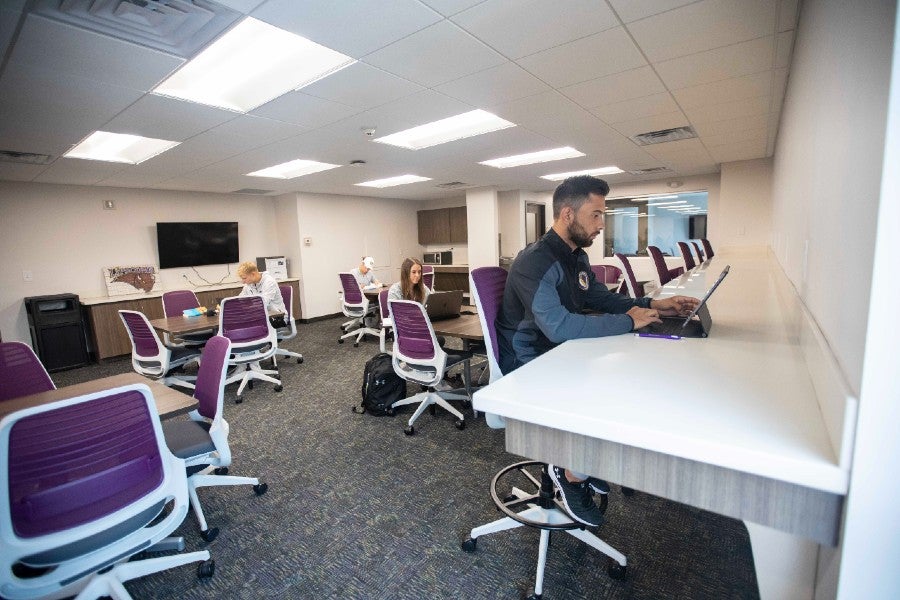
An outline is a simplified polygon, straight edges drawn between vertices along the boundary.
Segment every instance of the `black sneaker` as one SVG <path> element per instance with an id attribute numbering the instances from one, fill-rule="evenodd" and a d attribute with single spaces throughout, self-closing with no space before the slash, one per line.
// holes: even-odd
<path id="1" fill-rule="evenodd" d="M 608 494 L 610 491 L 610 487 L 608 483 L 604 480 L 589 476 L 587 480 L 588 485 L 592 492 L 596 494 Z"/>
<path id="2" fill-rule="evenodd" d="M 565 469 L 548 464 L 548 473 L 559 491 L 564 505 L 569 513 L 575 520 L 588 526 L 599 526 L 602 520 L 602 516 L 599 508 L 594 502 L 588 486 L 588 480 L 577 483 L 569 482 L 565 476 Z"/>

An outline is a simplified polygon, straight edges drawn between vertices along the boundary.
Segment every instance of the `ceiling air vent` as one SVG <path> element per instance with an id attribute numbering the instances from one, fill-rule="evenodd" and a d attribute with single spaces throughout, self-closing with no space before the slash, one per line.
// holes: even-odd
<path id="1" fill-rule="evenodd" d="M 41 165 L 46 165 L 51 163 L 53 159 L 50 155 L 34 153 L 4 150 L 0 150 L 0 161 L 28 164 Z"/>
<path id="2" fill-rule="evenodd" d="M 666 167 L 654 167 L 650 168 L 634 170 L 625 171 L 632 175 L 641 175 L 664 174 L 669 174 L 675 172 L 670 169 Z"/>
<path id="3" fill-rule="evenodd" d="M 217 3 L 206 0 L 36 0 L 32 12 L 51 19 L 186 58 L 190 57 L 217 37 L 236 21 L 240 14 Z"/>
<path id="4" fill-rule="evenodd" d="M 649 132 L 634 135 L 630 138 L 641 146 L 656 144 L 692 138 L 696 138 L 698 136 L 690 126 L 679 127 Z"/>
<path id="5" fill-rule="evenodd" d="M 450 182 L 438 184 L 434 187 L 445 189 L 456 189 L 465 187 L 469 187 L 467 186 L 471 185 L 463 182 L 455 181 L 454 182 Z"/>
<path id="6" fill-rule="evenodd" d="M 252 195 L 265 195 L 274 192 L 274 190 L 269 190 L 249 188 L 244 188 L 242 189 L 236 190 L 232 193 Z"/>

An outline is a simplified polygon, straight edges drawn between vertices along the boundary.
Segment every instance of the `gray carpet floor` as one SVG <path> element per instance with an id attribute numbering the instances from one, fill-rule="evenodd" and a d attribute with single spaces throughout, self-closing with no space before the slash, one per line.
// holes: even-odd
<path id="1" fill-rule="evenodd" d="M 198 580 L 193 565 L 146 577 L 126 585 L 135 598 L 195 599 L 246 598 L 434 599 L 438 598 L 517 599 L 532 593 L 539 531 L 525 527 L 480 538 L 475 553 L 462 552 L 459 545 L 473 527 L 498 518 L 488 487 L 497 470 L 522 458 L 504 452 L 503 432 L 490 429 L 466 409 L 467 428 L 457 431 L 451 416 L 439 409 L 435 417 L 426 412 L 416 423 L 417 435 L 408 438 L 402 431 L 414 408 L 406 407 L 395 418 L 352 414 L 351 406 L 359 403 L 363 364 L 378 351 L 377 340 L 369 339 L 358 347 L 337 344 L 339 319 L 298 325 L 299 335 L 284 345 L 304 355 L 304 364 L 281 361 L 282 393 L 260 383 L 244 393 L 244 403 L 234 404 L 236 385 L 226 389 L 225 416 L 231 426 L 232 474 L 256 476 L 270 485 L 268 493 L 257 498 L 249 486 L 206 488 L 199 491 L 208 523 L 221 529 L 218 539 L 205 544 L 191 512 L 176 533 L 185 536 L 188 550 L 208 548 L 217 564 L 213 579 Z M 565 534 L 553 534 L 544 583 L 544 599 L 688 599 L 759 598 L 749 540 L 742 522 L 638 492 L 626 498 L 615 485 L 598 535 L 629 558 L 628 577 L 622 582 L 606 576 L 607 558 Z M 130 359 L 126 357 L 51 375 L 59 387 L 130 370 Z"/>

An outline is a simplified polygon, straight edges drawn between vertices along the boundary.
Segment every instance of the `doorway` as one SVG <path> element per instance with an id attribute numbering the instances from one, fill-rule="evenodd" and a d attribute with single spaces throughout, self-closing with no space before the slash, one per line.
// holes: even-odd
<path id="1" fill-rule="evenodd" d="M 537 203 L 525 203 L 526 212 L 525 216 L 526 220 L 525 234 L 526 246 L 531 244 L 538 240 L 546 231 L 545 212 L 545 205 Z"/>

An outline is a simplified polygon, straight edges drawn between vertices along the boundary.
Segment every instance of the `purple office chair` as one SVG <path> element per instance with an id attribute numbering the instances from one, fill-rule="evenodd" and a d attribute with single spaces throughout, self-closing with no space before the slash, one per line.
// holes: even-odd
<path id="1" fill-rule="evenodd" d="M 132 344 L 132 366 L 137 373 L 150 378 L 159 380 L 167 386 L 179 386 L 193 389 L 196 376 L 174 375 L 174 371 L 189 363 L 199 359 L 200 351 L 195 347 L 168 347 L 163 344 L 144 314 L 136 311 L 118 310 L 119 314 L 125 326 Z"/>
<path id="2" fill-rule="evenodd" d="M 644 297 L 645 293 L 643 284 L 638 283 L 629 260 L 624 254 L 619 253 L 615 253 L 615 257 L 619 260 L 622 265 L 622 269 L 625 275 L 623 282 L 624 287 L 619 288 L 632 298 Z"/>
<path id="3" fill-rule="evenodd" d="M 345 333 L 339 338 L 338 343 L 343 343 L 345 338 L 356 336 L 354 347 L 358 347 L 360 340 L 366 335 L 380 337 L 379 331 L 365 325 L 365 318 L 372 313 L 369 301 L 360 288 L 354 276 L 349 273 L 339 273 L 343 292 L 342 305 L 342 313 L 351 319 L 340 326 Z"/>
<path id="4" fill-rule="evenodd" d="M 684 261 L 684 266 L 685 272 L 689 271 L 697 266 L 696 264 L 689 246 L 686 242 L 679 241 L 677 244 L 679 248 L 681 254 Z"/>
<path id="5" fill-rule="evenodd" d="M 134 384 L 24 409 L 6 416 L 0 423 L 0 546 L 0 594 L 6 598 L 64 597 L 78 594 L 78 598 L 130 598 L 122 582 L 200 560 L 198 576 L 211 577 L 215 568 L 206 550 L 128 562 L 138 552 L 183 549 L 183 539 L 166 538 L 183 522 L 189 506 L 184 462 L 173 455 L 165 445 L 155 402 L 147 385 Z"/>
<path id="6" fill-rule="evenodd" d="M 389 330 L 393 328 L 393 323 L 390 316 L 390 312 L 388 300 L 389 289 L 384 289 L 379 294 L 379 307 L 381 318 L 381 328 L 379 332 L 379 343 L 381 352 L 385 352 L 386 344 L 386 337 Z"/>
<path id="7" fill-rule="evenodd" d="M 292 305 L 293 287 L 289 285 L 279 285 L 279 289 L 287 312 L 284 317 L 286 327 L 279 327 L 276 331 L 277 339 L 279 346 L 276 351 L 275 356 L 275 360 L 279 356 L 291 357 L 296 359 L 297 364 L 303 363 L 303 358 L 302 354 L 287 350 L 287 349 L 280 347 L 282 342 L 294 338 L 297 334 L 296 323 L 294 318 Z"/>
<path id="8" fill-rule="evenodd" d="M 440 347 L 424 306 L 414 301 L 391 299 L 388 303 L 395 333 L 395 341 L 392 352 L 392 363 L 395 373 L 403 379 L 427 387 L 426 391 L 393 403 L 392 408 L 415 403 L 419 404 L 404 431 L 405 435 L 413 435 L 415 422 L 425 409 L 437 404 L 458 418 L 454 424 L 460 430 L 465 428 L 464 416 L 449 404 L 446 400 L 458 400 L 471 401 L 470 360 L 473 353 L 466 351 L 447 351 Z M 443 387 L 441 383 L 447 371 L 458 364 L 464 365 L 465 395 Z"/>
<path id="9" fill-rule="evenodd" d="M 665 261 L 664 255 L 658 247 L 650 245 L 647 248 L 649 254 L 653 260 L 658 275 L 660 287 L 679 276 L 683 273 L 683 269 L 680 267 L 673 269 L 669 269 Z"/>
<path id="10" fill-rule="evenodd" d="M 525 526 L 541 529 L 534 598 L 541 598 L 550 532 L 562 530 L 612 558 L 608 572 L 612 578 L 623 579 L 626 575 L 627 558 L 596 536 L 586 531 L 570 517 L 561 501 L 557 499 L 554 485 L 546 470 L 546 464 L 536 461 L 524 461 L 506 467 L 496 474 L 492 482 L 491 495 L 498 509 L 506 515 L 498 520 L 473 528 L 469 537 L 460 545 L 465 552 L 476 551 L 478 537 Z M 499 267 L 482 267 L 471 271 L 470 276 L 472 295 L 477 308 L 485 340 L 491 371 L 491 382 L 501 378 L 495 321 L 501 307 L 508 272 Z M 486 414 L 486 423 L 493 428 L 505 427 L 505 422 L 496 415 Z M 608 493 L 601 495 L 601 511 L 605 512 L 608 502 Z M 534 491 L 525 491 L 530 486 Z"/>
<path id="11" fill-rule="evenodd" d="M 165 317 L 173 317 L 182 316 L 184 310 L 198 308 L 200 304 L 199 300 L 194 292 L 190 290 L 176 290 L 163 293 L 162 298 L 163 310 Z M 169 339 L 167 333 L 163 342 L 169 347 L 186 346 L 201 346 L 211 337 L 217 333 L 214 327 L 206 331 L 186 334 Z"/>
<path id="12" fill-rule="evenodd" d="M 227 359 L 231 353 L 231 343 L 226 337 L 213 336 L 205 347 L 193 397 L 198 401 L 198 408 L 190 413 L 190 421 L 167 420 L 163 425 L 166 443 L 175 456 L 184 460 L 187 469 L 190 504 L 199 523 L 203 539 L 208 542 L 214 541 L 220 530 L 216 527 L 208 528 L 196 490 L 201 487 L 235 485 L 252 485 L 257 496 L 266 493 L 268 486 L 255 478 L 226 475 L 232 461 L 230 448 L 228 443 L 229 423 L 223 419 L 223 404 Z"/>
<path id="13" fill-rule="evenodd" d="M 231 340 L 231 353 L 228 359 L 228 365 L 236 367 L 225 380 L 225 386 L 240 380 L 235 403 L 242 403 L 244 390 L 248 385 L 252 390 L 252 381 L 259 380 L 274 383 L 276 392 L 281 392 L 283 388 L 280 380 L 272 375 L 279 376 L 278 369 L 266 370 L 260 366 L 261 361 L 274 357 L 277 347 L 277 335 L 269 320 L 262 296 L 255 295 L 224 298 L 221 303 L 219 318 L 219 334 Z"/>
<path id="14" fill-rule="evenodd" d="M 695 242 L 691 242 L 696 252 L 697 256 L 697 263 L 702 264 L 705 260 L 703 251 L 702 251 L 699 243 Z"/>
<path id="15" fill-rule="evenodd" d="M 0 347 L 0 401 L 11 399 L 56 389 L 55 385 L 42 364 L 29 345 L 19 342 L 1 342 Z"/>
<path id="16" fill-rule="evenodd" d="M 714 254 L 711 244 L 708 239 L 704 238 L 700 240 L 705 250 L 705 254 L 707 259 L 708 260 L 713 258 Z"/>
<path id="17" fill-rule="evenodd" d="M 595 279 L 599 282 L 606 283 L 606 265 L 591 265 L 590 267 L 595 276 Z"/>
<path id="18" fill-rule="evenodd" d="M 435 276 L 434 267 L 431 265 L 422 265 L 422 277 L 423 283 L 430 291 L 434 291 L 434 284 Z"/>
<path id="19" fill-rule="evenodd" d="M 606 274 L 606 278 L 604 283 L 615 283 L 619 282 L 622 277 L 622 271 L 620 268 L 613 265 L 609 265 L 605 265 Z"/>

